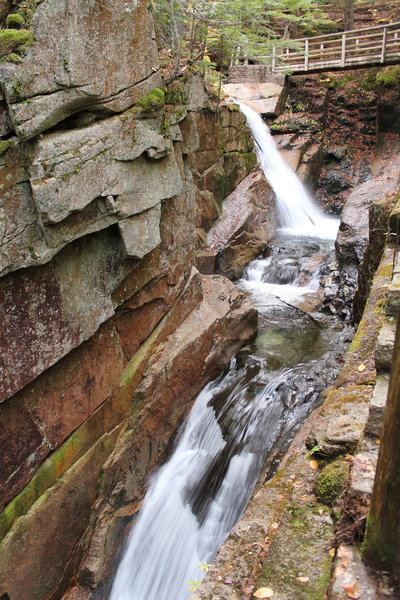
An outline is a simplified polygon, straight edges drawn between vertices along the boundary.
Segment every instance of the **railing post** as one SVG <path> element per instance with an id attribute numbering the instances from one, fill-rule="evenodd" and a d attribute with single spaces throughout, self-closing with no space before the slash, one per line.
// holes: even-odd
<path id="1" fill-rule="evenodd" d="M 309 63 L 309 53 L 308 55 L 309 49 L 309 40 L 307 39 L 306 38 L 305 43 L 304 54 L 305 52 L 304 61 L 304 70 L 307 71 L 308 71 Z"/>
<path id="2" fill-rule="evenodd" d="M 272 55 L 271 68 L 271 72 L 275 72 L 276 62 L 276 46 L 274 45 L 272 49 Z"/>
<path id="3" fill-rule="evenodd" d="M 346 36 L 344 32 L 342 35 L 341 54 L 341 67 L 343 68 L 345 67 L 346 59 Z"/>
<path id="4" fill-rule="evenodd" d="M 383 63 L 385 62 L 386 51 L 387 37 L 387 27 L 384 27 L 383 30 L 382 46 L 381 57 L 380 62 Z"/>

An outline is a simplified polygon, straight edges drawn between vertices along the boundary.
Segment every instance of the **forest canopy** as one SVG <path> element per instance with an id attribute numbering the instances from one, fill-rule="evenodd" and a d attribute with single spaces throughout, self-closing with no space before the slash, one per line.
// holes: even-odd
<path id="1" fill-rule="evenodd" d="M 182 63 L 193 62 L 206 59 L 214 62 L 219 69 L 226 68 L 235 61 L 241 59 L 245 60 L 269 54 L 272 46 L 282 41 L 299 36 L 328 31 L 332 23 L 328 17 L 322 0 L 153 0 L 152 5 L 155 18 L 158 45 L 166 60 L 173 60 L 175 73 L 179 71 Z"/>

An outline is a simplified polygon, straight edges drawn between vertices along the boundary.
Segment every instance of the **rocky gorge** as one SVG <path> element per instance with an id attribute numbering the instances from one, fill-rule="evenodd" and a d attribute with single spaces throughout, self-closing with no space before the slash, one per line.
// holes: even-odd
<path id="1" fill-rule="evenodd" d="M 231 283 L 276 234 L 277 219 L 272 192 L 257 167 L 253 141 L 242 113 L 230 103 L 211 98 L 199 73 L 180 79 L 165 87 L 160 75 L 151 11 L 146 0 L 103 2 L 4 1 L 0 3 L 0 19 L 4 26 L 14 14 L 20 15 L 34 42 L 1 49 L 0 231 L 1 235 L 0 325 L 1 355 L 1 429 L 0 598 L 7 600 L 96 600 L 107 597 L 119 547 L 139 508 L 149 475 L 168 455 L 176 431 L 201 388 L 228 363 L 231 357 L 257 330 L 257 314 L 244 293 Z M 332 88 L 322 86 L 306 95 L 311 105 L 303 109 L 297 88 L 307 89 L 307 82 L 289 89 L 283 80 L 259 91 L 264 104 L 259 111 L 274 122 L 280 148 L 305 182 L 325 186 L 321 196 L 327 205 L 345 204 L 335 260 L 325 283 L 325 310 L 349 317 L 357 284 L 356 311 L 360 320 L 375 269 L 383 256 L 359 331 L 336 387 L 327 393 L 326 413 L 337 410 L 339 396 L 363 406 L 352 419 L 353 412 L 322 439 L 323 425 L 307 433 L 311 447 L 319 446 L 328 456 L 357 451 L 357 442 L 366 444 L 359 414 L 366 416 L 376 380 L 375 345 L 381 348 L 380 376 L 387 379 L 387 346 L 393 345 L 394 318 L 398 311 L 396 279 L 399 270 L 392 252 L 398 225 L 398 125 L 384 116 L 397 100 L 380 103 L 371 128 L 370 112 L 365 135 L 374 139 L 365 177 L 350 170 L 344 187 L 330 171 L 350 158 L 342 139 L 323 145 L 323 127 L 330 118 Z M 239 598 L 258 581 L 269 526 L 279 518 L 272 511 L 265 524 L 257 514 L 257 525 L 240 523 L 221 552 L 198 598 Z M 272 495 L 264 502 L 283 509 L 299 471 L 288 473 L 286 490 L 258 491 Z M 319 505 L 307 520 L 325 520 L 324 536 L 332 536 L 332 524 Z M 297 103 L 296 114 L 308 112 L 302 126 L 287 124 Z M 303 460 L 297 437 L 287 456 Z M 378 438 L 379 423 L 366 426 L 374 440 Z M 239 573 L 233 583 L 225 583 L 227 570 Z M 379 345 L 377 341 L 383 327 L 390 330 Z M 382 309 L 391 289 L 388 314 Z"/>

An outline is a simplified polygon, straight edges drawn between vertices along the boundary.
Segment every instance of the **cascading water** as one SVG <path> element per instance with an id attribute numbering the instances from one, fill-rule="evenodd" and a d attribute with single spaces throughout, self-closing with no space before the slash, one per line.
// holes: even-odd
<path id="1" fill-rule="evenodd" d="M 295 174 L 285 162 L 277 149 L 267 126 L 259 114 L 245 104 L 239 104 L 246 118 L 256 143 L 256 150 L 261 167 L 276 196 L 276 203 L 281 227 L 295 234 L 313 236 L 332 239 L 336 237 L 338 226 L 338 221 L 325 216 L 302 185 Z"/>
<path id="2" fill-rule="evenodd" d="M 314 294 L 319 286 L 319 275 L 333 247 L 332 238 L 337 222 L 327 218 L 312 203 L 293 174 L 296 185 L 288 178 L 286 164 L 283 175 L 271 164 L 277 159 L 282 167 L 280 155 L 268 145 L 268 152 L 273 152 L 273 158 L 265 157 L 264 133 L 260 134 L 258 119 L 253 132 L 259 145 L 259 159 L 273 174 L 270 182 L 276 192 L 282 223 L 285 227 L 270 257 L 250 262 L 239 285 L 250 292 L 254 303 L 260 311 L 259 334 L 256 340 L 238 353 L 227 372 L 206 386 L 196 401 L 170 460 L 162 467 L 152 481 L 135 525 L 130 534 L 112 589 L 110 600 L 186 600 L 190 594 L 188 581 L 203 579 L 202 563 L 212 561 L 219 546 L 246 506 L 265 459 L 272 447 L 288 439 L 296 427 L 314 407 L 322 388 L 331 383 L 321 362 L 327 354 L 332 333 L 325 331 L 302 311 L 295 308 L 310 294 Z M 283 186 L 275 187 L 275 183 L 282 176 L 285 180 L 285 190 L 291 196 L 280 203 L 284 193 Z"/>

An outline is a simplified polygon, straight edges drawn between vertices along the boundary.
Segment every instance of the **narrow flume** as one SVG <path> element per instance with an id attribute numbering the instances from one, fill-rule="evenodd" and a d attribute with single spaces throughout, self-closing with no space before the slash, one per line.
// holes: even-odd
<path id="1" fill-rule="evenodd" d="M 330 383 L 328 370 L 320 366 L 330 348 L 332 332 L 321 328 L 302 311 L 296 310 L 296 306 L 319 287 L 319 278 L 333 249 L 333 240 L 338 221 L 325 217 L 309 198 L 294 174 L 289 177 L 274 144 L 270 142 L 261 122 L 249 115 L 259 148 L 259 157 L 275 190 L 283 229 L 278 236 L 269 258 L 252 261 L 238 285 L 248 290 L 260 314 L 258 338 L 239 352 L 227 371 L 205 387 L 197 399 L 188 418 L 179 435 L 177 445 L 170 459 L 158 472 L 152 481 L 135 524 L 128 538 L 112 589 L 110 600 L 186 600 L 190 595 L 190 582 L 196 584 L 204 575 L 203 564 L 212 562 L 220 544 L 244 511 L 266 457 L 274 445 L 286 443 L 296 428 L 316 405 L 321 389 Z"/>

